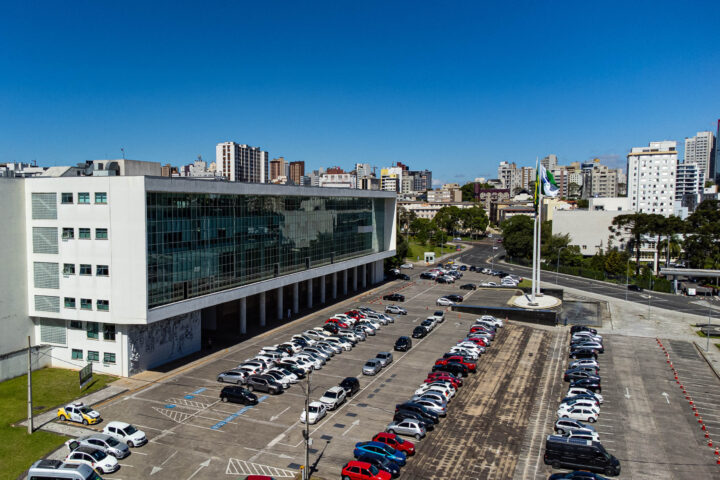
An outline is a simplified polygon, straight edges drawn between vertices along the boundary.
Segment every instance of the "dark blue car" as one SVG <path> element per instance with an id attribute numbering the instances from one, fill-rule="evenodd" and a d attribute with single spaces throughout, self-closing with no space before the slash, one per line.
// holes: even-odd
<path id="1" fill-rule="evenodd" d="M 406 463 L 406 455 L 404 452 L 400 452 L 385 444 L 380 442 L 369 441 L 367 442 L 360 442 L 355 445 L 355 448 L 353 453 L 355 458 L 358 458 L 363 455 L 373 455 L 380 458 L 386 458 L 403 467 Z"/>
<path id="2" fill-rule="evenodd" d="M 549 480 L 610 480 L 605 477 L 591 472 L 583 471 L 574 471 L 567 473 L 560 473 L 554 474 L 549 477 Z"/>

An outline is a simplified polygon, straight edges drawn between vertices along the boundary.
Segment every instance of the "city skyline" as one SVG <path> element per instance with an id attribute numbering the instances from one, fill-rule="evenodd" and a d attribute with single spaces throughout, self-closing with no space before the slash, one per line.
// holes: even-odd
<path id="1" fill-rule="evenodd" d="M 0 79 L 4 114 L 0 119 L 0 162 L 37 162 L 44 165 L 71 165 L 93 158 L 121 158 L 123 148 L 127 157 L 176 165 L 189 163 L 198 155 L 211 162 L 215 144 L 233 140 L 260 147 L 272 157 L 283 156 L 289 161 L 305 161 L 308 172 L 322 166 L 367 163 L 381 167 L 401 162 L 432 170 L 438 159 L 451 165 L 434 183 L 490 178 L 501 160 L 531 166 L 535 158 L 557 153 L 561 164 L 598 158 L 611 167 L 624 167 L 630 148 L 653 141 L 676 140 L 682 157 L 683 139 L 701 131 L 713 131 L 720 112 L 720 93 L 712 87 L 720 71 L 710 23 L 720 7 L 705 1 L 704 15 L 698 19 L 691 10 L 673 10 L 674 34 L 667 35 L 663 6 L 642 4 L 624 5 L 623 17 L 608 7 L 583 6 L 583 11 L 528 5 L 519 14 L 509 6 L 456 6 L 452 11 L 419 4 L 410 11 L 403 5 L 367 4 L 350 8 L 318 3 L 309 8 L 286 3 L 271 12 L 259 5 L 163 8 L 161 4 L 117 10 L 106 5 L 81 4 L 61 10 L 50 2 L 30 12 L 28 5 L 11 5 L 0 22 L 9 47 L 0 61 L 12 74 Z M 240 34 L 229 26 L 239 8 L 249 23 Z M 582 18 L 591 18 L 604 29 L 595 32 Z M 37 36 L 31 43 L 23 40 L 30 26 Z M 481 20 L 503 17 L 502 28 Z M 116 34 L 125 29 L 144 33 L 136 37 Z M 548 36 L 534 30 L 541 21 Z M 693 62 L 693 70 L 678 67 Z"/>

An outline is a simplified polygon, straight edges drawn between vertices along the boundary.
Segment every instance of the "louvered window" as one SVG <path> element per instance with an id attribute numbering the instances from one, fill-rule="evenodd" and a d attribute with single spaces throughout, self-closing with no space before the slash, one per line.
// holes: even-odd
<path id="1" fill-rule="evenodd" d="M 59 289 L 59 263 L 43 262 L 34 262 L 34 288 L 40 288 Z"/>
<path id="2" fill-rule="evenodd" d="M 66 334 L 65 321 L 61 320 L 47 319 L 40 319 L 40 330 L 41 342 L 43 343 L 66 344 Z"/>
<path id="3" fill-rule="evenodd" d="M 32 193 L 32 219 L 57 219 L 57 193 Z"/>
<path id="4" fill-rule="evenodd" d="M 55 227 L 33 227 L 33 253 L 58 254 L 58 229 Z"/>
<path id="5" fill-rule="evenodd" d="M 38 311 L 59 313 L 60 307 L 59 296 L 35 295 L 35 309 Z"/>

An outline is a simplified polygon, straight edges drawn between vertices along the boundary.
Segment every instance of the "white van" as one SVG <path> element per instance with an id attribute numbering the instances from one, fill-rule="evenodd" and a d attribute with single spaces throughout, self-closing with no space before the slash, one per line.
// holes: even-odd
<path id="1" fill-rule="evenodd" d="M 32 464 L 28 472 L 27 480 L 102 480 L 102 477 L 95 472 L 91 467 L 85 464 L 70 464 L 57 460 L 39 460 Z"/>

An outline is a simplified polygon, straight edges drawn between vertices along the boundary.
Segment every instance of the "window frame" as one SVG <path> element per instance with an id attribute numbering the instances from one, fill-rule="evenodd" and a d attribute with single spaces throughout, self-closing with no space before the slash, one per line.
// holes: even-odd
<path id="1" fill-rule="evenodd" d="M 81 310 L 85 310 L 92 311 L 92 299 L 82 298 L 81 299 L 80 304 L 80 308 Z"/>
<path id="2" fill-rule="evenodd" d="M 79 273 L 80 276 L 92 276 L 92 265 L 90 264 L 80 264 Z M 87 273 L 83 273 L 85 268 L 86 270 L 87 268 Z"/>
<path id="3" fill-rule="evenodd" d="M 95 231 L 95 239 L 98 240 L 108 240 L 109 236 L 108 233 L 108 229 L 106 228 L 100 227 L 102 228 L 96 228 Z M 99 234 L 101 231 L 104 232 L 104 236 L 100 236 Z"/>
<path id="4" fill-rule="evenodd" d="M 88 205 L 91 203 L 90 200 L 90 192 L 78 192 L 78 199 L 77 204 L 80 205 Z M 86 198 L 86 201 L 82 201 L 85 200 Z"/>
<path id="5" fill-rule="evenodd" d="M 96 276 L 105 277 L 109 277 L 109 265 L 96 265 Z M 103 269 L 105 273 L 101 273 L 101 269 Z"/>
<path id="6" fill-rule="evenodd" d="M 108 312 L 109 310 L 109 300 L 101 299 L 97 299 L 96 302 L 96 310 L 100 312 Z"/>
<path id="7" fill-rule="evenodd" d="M 62 274 L 65 276 L 75 275 L 76 271 L 76 265 L 73 263 L 64 263 L 63 265 L 63 269 Z M 65 270 L 69 267 L 72 267 L 70 271 Z"/>
<path id="8" fill-rule="evenodd" d="M 61 204 L 66 204 L 64 205 L 70 204 L 74 204 L 74 193 L 72 192 L 61 192 Z M 66 201 L 66 196 L 69 195 L 70 197 L 70 201 Z"/>
<path id="9" fill-rule="evenodd" d="M 74 297 L 64 297 L 64 308 L 69 309 L 76 309 L 76 298 Z"/>
<path id="10" fill-rule="evenodd" d="M 77 349 L 73 348 L 71 351 L 71 359 L 74 360 L 83 360 L 84 358 L 84 351 L 81 349 Z M 75 355 L 79 352 L 79 357 Z"/>
<path id="11" fill-rule="evenodd" d="M 106 341 L 113 341 L 113 343 L 116 339 L 117 332 L 116 325 L 114 324 L 108 323 L 104 323 L 103 326 L 103 340 Z M 112 331 L 109 336 L 108 334 L 107 336 L 109 330 L 113 330 Z"/>
<path id="12" fill-rule="evenodd" d="M 103 205 L 107 204 L 107 192 L 95 192 L 94 195 L 94 203 L 97 204 L 103 204 Z M 98 201 L 99 195 L 103 195 L 104 197 L 104 201 Z"/>
<path id="13" fill-rule="evenodd" d="M 103 363 L 106 364 L 116 364 L 116 354 L 111 352 L 103 352 Z M 109 356 L 112 356 L 112 361 L 108 360 Z"/>
<path id="14" fill-rule="evenodd" d="M 63 240 L 71 240 L 75 238 L 74 233 L 75 229 L 72 227 L 62 227 L 61 238 Z"/>
<path id="15" fill-rule="evenodd" d="M 70 329 L 81 329 L 83 328 L 82 321 L 76 320 L 71 320 L 69 326 Z"/>
<path id="16" fill-rule="evenodd" d="M 78 239 L 85 240 L 91 240 L 92 238 L 92 230 L 91 228 L 79 227 L 78 230 Z M 87 236 L 82 235 L 87 233 Z"/>
<path id="17" fill-rule="evenodd" d="M 99 362 L 100 358 L 99 351 L 95 351 L 89 350 L 87 352 L 87 357 L 86 357 L 88 362 Z M 91 356 L 95 356 L 97 358 L 91 358 Z M 96 355 L 91 355 L 91 354 L 95 354 Z"/>

